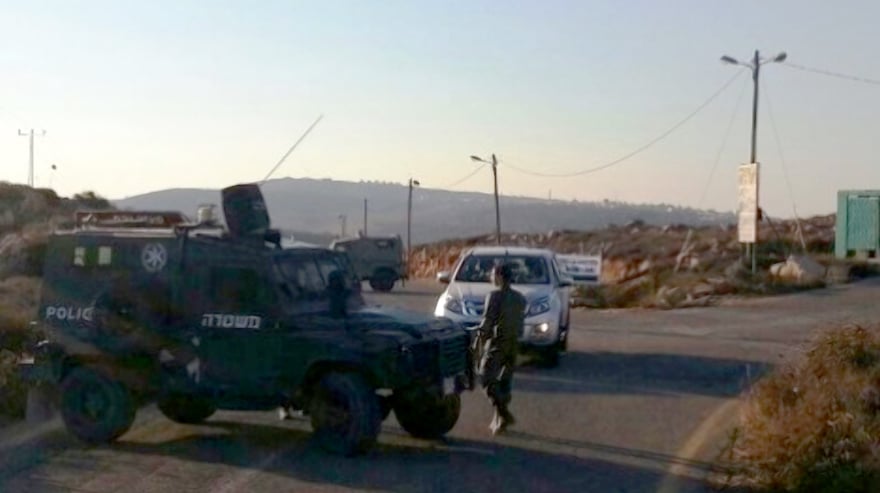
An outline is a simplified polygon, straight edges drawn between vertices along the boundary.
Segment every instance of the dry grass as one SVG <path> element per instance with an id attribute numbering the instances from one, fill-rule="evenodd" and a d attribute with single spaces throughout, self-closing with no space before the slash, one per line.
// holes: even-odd
<path id="1" fill-rule="evenodd" d="M 19 356 L 36 337 L 30 328 L 30 322 L 35 317 L 40 284 L 39 278 L 15 277 L 0 281 L 0 418 L 22 418 L 25 412 L 27 388 L 18 376 L 16 364 Z"/>
<path id="2" fill-rule="evenodd" d="M 744 487 L 759 491 L 817 492 L 880 492 L 880 327 L 845 326 L 822 332 L 806 352 L 757 384 L 747 396 L 741 423 L 722 459 L 729 473 L 722 485 Z"/>

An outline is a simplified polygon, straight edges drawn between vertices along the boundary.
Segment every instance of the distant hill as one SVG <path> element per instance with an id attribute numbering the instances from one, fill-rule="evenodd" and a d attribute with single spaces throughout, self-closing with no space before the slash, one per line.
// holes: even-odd
<path id="1" fill-rule="evenodd" d="M 404 184 L 285 178 L 267 181 L 262 187 L 274 226 L 294 235 L 298 240 L 324 244 L 341 232 L 340 214 L 347 217 L 347 235 L 353 235 L 363 228 L 363 199 L 368 199 L 368 234 L 398 234 L 405 236 L 406 222 L 407 188 Z M 699 210 L 669 205 L 640 205 L 609 201 L 597 202 L 581 202 L 502 196 L 500 202 L 502 231 L 506 232 L 537 233 L 553 230 L 589 230 L 641 220 L 648 224 L 683 224 L 692 225 L 725 224 L 733 222 L 733 214 Z M 491 194 L 416 188 L 413 198 L 412 232 L 414 245 L 446 239 L 493 233 L 495 226 L 494 202 Z M 116 206 L 125 209 L 166 209 L 179 210 L 193 217 L 200 203 L 220 204 L 219 189 L 168 189 L 113 201 Z"/>

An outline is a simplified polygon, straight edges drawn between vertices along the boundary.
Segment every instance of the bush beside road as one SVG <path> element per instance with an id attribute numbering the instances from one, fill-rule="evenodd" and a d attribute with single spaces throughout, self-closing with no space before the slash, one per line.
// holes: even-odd
<path id="1" fill-rule="evenodd" d="M 762 491 L 814 492 L 827 491 L 856 493 L 880 491 L 880 448 L 876 439 L 880 434 L 880 326 L 849 325 L 821 332 L 805 352 L 756 384 L 745 398 L 740 426 L 732 436 L 727 452 L 723 456 L 728 475 L 717 480 L 723 486 L 739 486 Z"/>

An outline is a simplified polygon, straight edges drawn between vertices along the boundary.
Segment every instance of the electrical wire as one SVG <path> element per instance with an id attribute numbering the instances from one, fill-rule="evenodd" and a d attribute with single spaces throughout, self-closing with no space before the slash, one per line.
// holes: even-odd
<path id="1" fill-rule="evenodd" d="M 704 202 L 713 178 L 721 159 L 721 157 L 725 149 L 734 123 L 740 107 L 741 102 L 746 91 L 745 90 L 748 85 L 747 80 L 744 80 L 742 87 L 734 105 L 734 109 L 723 136 L 722 142 L 717 152 L 707 180 L 702 193 L 697 204 L 697 208 L 700 208 Z"/>
<path id="2" fill-rule="evenodd" d="M 478 166 L 472 171 L 463 177 L 455 181 L 448 185 L 440 188 L 444 189 L 450 189 L 455 187 L 459 185 L 472 177 L 487 165 L 483 163 L 479 166 Z"/>
<path id="3" fill-rule="evenodd" d="M 713 101 L 722 93 L 737 79 L 744 73 L 741 69 L 728 80 L 716 91 L 693 111 L 655 138 L 636 149 L 610 162 L 579 171 L 566 173 L 548 173 L 536 172 L 505 163 L 505 166 L 521 173 L 533 176 L 556 178 L 581 176 L 609 168 L 625 161 L 648 149 L 663 140 L 690 120 Z"/>
<path id="4" fill-rule="evenodd" d="M 271 176 L 284 162 L 295 149 L 305 138 L 322 119 L 324 115 L 322 114 L 315 120 L 299 138 L 289 149 L 273 168 L 266 175 L 261 182 L 261 184 L 265 183 Z"/>
<path id="5" fill-rule="evenodd" d="M 880 80 L 873 79 L 865 77 L 850 75 L 827 70 L 809 67 L 784 61 L 781 65 L 803 71 L 815 73 L 842 79 L 853 81 L 861 82 L 874 85 L 880 85 Z"/>
<path id="6" fill-rule="evenodd" d="M 783 177 L 786 185 L 793 212 L 797 226 L 800 240 L 804 253 L 806 250 L 806 246 L 802 231 L 799 217 L 793 193 L 793 189 L 790 181 L 785 158 L 773 112 L 771 100 L 764 81 L 760 81 L 764 95 L 764 99 L 766 103 L 767 110 L 777 149 L 783 173 Z"/>

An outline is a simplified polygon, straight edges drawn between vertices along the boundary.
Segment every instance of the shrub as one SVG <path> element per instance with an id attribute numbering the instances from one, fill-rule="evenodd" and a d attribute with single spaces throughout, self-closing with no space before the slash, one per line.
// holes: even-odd
<path id="1" fill-rule="evenodd" d="M 723 459 L 730 472 L 725 484 L 744 486 L 766 491 L 811 492 L 823 491 L 870 492 L 880 491 L 880 346 L 880 328 L 851 325 L 822 332 L 805 353 L 756 384 L 747 396 L 741 422 Z"/>

